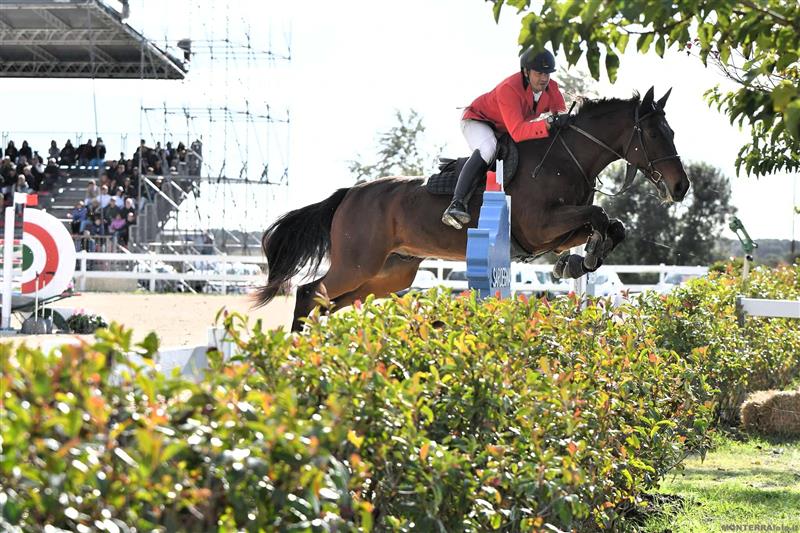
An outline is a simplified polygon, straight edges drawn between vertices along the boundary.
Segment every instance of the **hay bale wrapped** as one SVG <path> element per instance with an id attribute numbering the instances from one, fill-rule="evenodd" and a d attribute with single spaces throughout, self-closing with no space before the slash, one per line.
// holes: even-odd
<path id="1" fill-rule="evenodd" d="M 769 390 L 753 392 L 741 406 L 741 419 L 743 428 L 747 431 L 754 431 L 768 435 L 785 436 L 800 436 L 800 390 L 786 391 Z"/>

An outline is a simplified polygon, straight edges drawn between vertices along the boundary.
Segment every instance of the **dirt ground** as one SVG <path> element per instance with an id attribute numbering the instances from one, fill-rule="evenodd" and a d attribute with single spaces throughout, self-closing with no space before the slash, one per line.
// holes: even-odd
<path id="1" fill-rule="evenodd" d="M 250 309 L 251 303 L 247 295 L 162 294 L 140 293 L 85 293 L 61 302 L 53 306 L 84 309 L 86 313 L 101 315 L 107 322 L 118 322 L 134 330 L 134 340 L 142 340 L 150 331 L 155 331 L 161 340 L 161 347 L 178 347 L 204 344 L 207 340 L 207 329 L 214 324 L 215 315 L 223 307 L 233 312 L 238 312 L 249 318 L 250 323 L 261 317 L 266 328 L 290 327 L 294 298 L 280 297 L 265 307 L 257 310 Z M 25 342 L 29 345 L 48 347 L 69 341 L 77 337 L 91 340 L 91 335 L 34 335 L 0 338 L 0 343 L 13 342 Z M 11 325 L 19 329 L 19 322 Z"/>

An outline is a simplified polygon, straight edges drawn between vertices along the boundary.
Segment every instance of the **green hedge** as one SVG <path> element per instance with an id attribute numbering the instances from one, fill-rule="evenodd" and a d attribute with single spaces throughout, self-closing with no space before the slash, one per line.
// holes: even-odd
<path id="1" fill-rule="evenodd" d="M 784 266 L 773 269 L 759 267 L 752 270 L 746 284 L 742 284 L 740 270 L 729 268 L 722 272 L 711 272 L 708 277 L 695 279 L 666 296 L 650 294 L 641 298 L 643 312 L 652 315 L 656 326 L 656 340 L 662 347 L 683 354 L 693 354 L 709 384 L 718 389 L 718 414 L 725 423 L 737 423 L 739 414 L 739 407 L 750 391 L 785 388 L 800 376 L 800 323 L 795 319 L 747 318 L 743 328 L 736 323 L 736 296 L 741 294 L 747 297 L 777 299 L 800 299 L 800 264 L 793 266 Z"/>
<path id="2" fill-rule="evenodd" d="M 703 354 L 694 349 L 681 356 L 657 343 L 658 323 L 645 305 L 608 309 L 599 303 L 581 311 L 574 299 L 476 302 L 471 296 L 454 299 L 432 293 L 364 305 L 311 324 L 309 333 L 300 336 L 241 327 L 239 316 L 226 319 L 244 353 L 234 365 L 211 353 L 212 369 L 200 384 L 153 372 L 149 363 L 128 373 L 112 373 L 113 366 L 130 365 L 129 352 L 151 357 L 156 347 L 152 337 L 142 346 L 131 346 L 131 333 L 115 326 L 99 331 L 97 344 L 63 348 L 48 355 L 33 349 L 0 347 L 4 411 L 0 474 L 1 529 L 39 530 L 46 524 L 70 530 L 116 526 L 141 530 L 352 531 L 356 530 L 481 531 L 532 531 L 552 525 L 562 529 L 624 528 L 622 515 L 689 453 L 706 449 L 714 395 L 705 380 Z"/>

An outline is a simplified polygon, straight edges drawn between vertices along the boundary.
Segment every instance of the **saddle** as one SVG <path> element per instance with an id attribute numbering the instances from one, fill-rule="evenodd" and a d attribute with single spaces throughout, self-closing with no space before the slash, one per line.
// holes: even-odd
<path id="1" fill-rule="evenodd" d="M 458 158 L 459 159 L 445 158 L 440 158 L 439 172 L 429 177 L 425 184 L 426 189 L 430 194 L 452 196 L 460 173 L 468 157 Z M 499 159 L 503 161 L 504 177 L 504 190 L 513 179 L 518 165 L 518 152 L 516 144 L 508 134 L 504 133 L 498 138 L 497 151 L 495 160 L 489 168 L 491 171 L 496 169 L 495 161 Z M 481 180 L 476 189 L 481 190 L 485 188 L 485 180 Z"/>

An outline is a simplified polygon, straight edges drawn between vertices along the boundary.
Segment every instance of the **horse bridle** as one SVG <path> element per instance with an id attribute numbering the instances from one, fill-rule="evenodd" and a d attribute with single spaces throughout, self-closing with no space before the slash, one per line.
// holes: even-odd
<path id="1" fill-rule="evenodd" d="M 657 163 L 671 159 L 681 159 L 677 153 L 654 159 L 650 159 L 644 141 L 641 124 L 646 118 L 653 114 L 659 113 L 663 114 L 662 110 L 656 108 L 640 117 L 638 104 L 635 109 L 635 122 L 623 154 L 619 153 L 607 144 L 593 135 L 573 124 L 569 124 L 569 127 L 625 161 L 628 165 L 622 189 L 616 193 L 604 193 L 594 188 L 594 184 L 588 177 L 572 151 L 561 136 L 557 136 L 562 145 L 580 171 L 592 192 L 596 191 L 611 196 L 617 196 L 629 190 L 632 186 L 634 178 L 639 168 L 628 160 L 628 154 L 635 138 L 637 136 L 648 164 L 647 168 L 642 169 L 646 177 L 658 188 L 663 180 L 663 174 L 653 166 Z"/>

